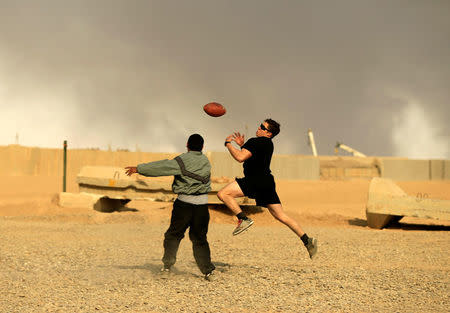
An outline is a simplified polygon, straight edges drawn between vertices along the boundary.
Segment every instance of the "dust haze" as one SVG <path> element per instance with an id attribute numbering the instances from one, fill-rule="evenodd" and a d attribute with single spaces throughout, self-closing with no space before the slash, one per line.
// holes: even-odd
<path id="1" fill-rule="evenodd" d="M 312 154 L 307 142 L 307 128 L 313 129 L 319 155 L 331 155 L 338 140 L 368 155 L 420 158 L 450 158 L 450 94 L 448 90 L 450 78 L 450 1 L 208 1 L 0 1 L 0 91 L 1 122 L 0 145 L 14 144 L 61 148 L 63 140 L 69 140 L 69 147 L 152 151 L 183 152 L 188 134 L 196 132 L 204 135 L 208 151 L 224 151 L 223 139 L 233 131 L 241 131 L 252 137 L 263 118 L 271 117 L 281 123 L 281 133 L 275 140 L 276 153 L 295 154 Z M 227 109 L 227 114 L 219 119 L 203 114 L 202 106 L 209 101 L 221 102 Z"/>

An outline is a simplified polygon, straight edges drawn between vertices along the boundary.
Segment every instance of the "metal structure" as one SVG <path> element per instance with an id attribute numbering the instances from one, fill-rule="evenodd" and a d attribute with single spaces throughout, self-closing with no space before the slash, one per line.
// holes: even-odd
<path id="1" fill-rule="evenodd" d="M 352 153 L 353 156 L 360 157 L 367 157 L 366 155 L 348 146 L 338 142 L 337 143 L 335 147 L 335 153 L 337 156 L 339 148 L 350 153 Z"/>
<path id="2" fill-rule="evenodd" d="M 308 132 L 308 143 L 311 147 L 313 155 L 316 156 L 317 156 L 317 152 L 314 139 L 313 133 L 311 129 L 309 127 Z"/>

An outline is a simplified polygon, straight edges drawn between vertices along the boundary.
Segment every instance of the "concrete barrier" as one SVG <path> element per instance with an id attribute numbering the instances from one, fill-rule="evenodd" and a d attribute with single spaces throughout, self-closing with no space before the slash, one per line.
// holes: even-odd
<path id="1" fill-rule="evenodd" d="M 395 180 L 411 181 L 420 180 L 430 180 L 430 164 L 429 160 L 415 160 L 396 158 L 380 158 L 381 172 L 381 177 L 385 178 L 389 178 Z"/>
<path id="2" fill-rule="evenodd" d="M 323 179 L 340 179 L 363 178 L 369 179 L 380 176 L 380 167 L 378 158 L 372 157 L 363 157 L 341 156 L 319 156 L 320 164 L 320 177 Z"/>
<path id="3" fill-rule="evenodd" d="M 315 157 L 302 155 L 284 155 L 274 154 L 272 161 L 271 169 L 276 179 L 305 180 L 319 180 L 321 175 L 324 179 L 361 178 L 368 178 L 378 176 L 400 180 L 414 180 L 445 179 L 450 180 L 450 160 L 410 160 L 405 158 L 371 157 L 365 158 L 326 156 Z M 62 177 L 63 161 L 63 149 L 54 149 L 30 147 L 15 145 L 8 146 L 0 146 L 0 176 L 35 176 Z M 158 153 L 142 152 L 108 151 L 85 149 L 71 149 L 69 144 L 68 156 L 67 177 L 72 178 L 77 176 L 83 166 L 109 166 L 122 167 L 135 165 L 163 159 L 171 159 L 181 153 Z M 212 165 L 212 176 L 217 177 L 242 177 L 242 164 L 235 161 L 228 152 L 204 152 L 210 160 Z"/>
<path id="4" fill-rule="evenodd" d="M 318 157 L 309 157 L 293 155 L 274 155 L 272 159 L 271 168 L 273 174 L 275 179 L 296 180 L 318 180 L 320 177 L 320 163 Z"/>
<path id="5" fill-rule="evenodd" d="M 430 180 L 441 180 L 445 179 L 445 160 L 430 160 L 429 162 L 430 176 Z"/>
<path id="6" fill-rule="evenodd" d="M 399 220 L 404 216 L 445 220 L 450 220 L 450 200 L 428 199 L 418 199 L 409 196 L 390 179 L 378 178 L 373 178 L 369 187 L 369 194 L 366 209 L 366 216 L 369 227 L 380 229 L 386 226 L 394 220 Z"/>
<path id="7" fill-rule="evenodd" d="M 445 160 L 444 163 L 444 179 L 446 180 L 450 180 L 450 160 Z"/>
<path id="8" fill-rule="evenodd" d="M 243 177 L 243 169 L 242 164 L 233 159 L 229 152 L 207 152 L 206 155 L 210 161 L 211 165 L 211 177 Z"/>
<path id="9" fill-rule="evenodd" d="M 8 146 L 0 146 L 0 176 L 58 176 L 62 177 L 63 165 L 63 149 L 57 149 L 30 147 L 26 147 L 18 145 L 10 145 Z M 108 151 L 84 149 L 70 149 L 69 145 L 67 160 L 67 175 L 75 177 L 80 172 L 82 167 L 90 165 L 111 166 L 123 167 L 136 165 L 140 163 L 144 163 L 164 159 L 172 159 L 180 153 L 161 153 L 139 152 L 113 151 Z"/>
<path id="10" fill-rule="evenodd" d="M 320 164 L 318 158 L 298 155 L 273 155 L 271 166 L 272 173 L 276 179 L 305 180 L 318 180 L 320 177 Z M 229 152 L 208 152 L 206 154 L 210 161 L 212 166 L 212 176 L 219 177 L 243 177 L 243 164 L 236 161 L 232 157 Z"/>
<path id="11" fill-rule="evenodd" d="M 127 176 L 124 169 L 117 167 L 95 166 L 87 166 L 82 168 L 81 172 L 77 177 L 80 192 L 83 193 L 95 194 L 112 199 L 125 200 L 123 199 L 134 200 L 138 199 L 145 200 L 171 202 L 175 200 L 177 196 L 172 190 L 172 178 L 170 177 L 164 179 L 149 177 L 145 177 L 138 175 Z M 223 204 L 217 197 L 217 192 L 229 182 L 215 182 L 212 177 L 211 190 L 208 195 L 208 204 L 212 204 L 219 205 Z M 255 201 L 245 197 L 236 199 L 240 205 L 255 205 Z"/>

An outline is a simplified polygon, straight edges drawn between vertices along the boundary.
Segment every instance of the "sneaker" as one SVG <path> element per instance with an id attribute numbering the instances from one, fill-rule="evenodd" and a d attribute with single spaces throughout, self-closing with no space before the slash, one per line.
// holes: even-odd
<path id="1" fill-rule="evenodd" d="M 315 238 L 308 238 L 308 242 L 306 246 L 306 248 L 308 252 L 311 259 L 316 255 L 318 247 L 317 243 L 317 239 Z"/>
<path id="2" fill-rule="evenodd" d="M 162 278 L 168 278 L 171 272 L 170 269 L 171 268 L 163 267 L 160 272 Z"/>
<path id="3" fill-rule="evenodd" d="M 247 229 L 253 224 L 253 220 L 249 218 L 246 220 L 239 219 L 238 222 L 238 224 L 236 228 L 234 229 L 233 234 L 233 235 L 237 235 L 241 233 Z"/>
<path id="4" fill-rule="evenodd" d="M 217 278 L 215 274 L 215 271 L 214 270 L 208 273 L 204 276 L 205 280 L 209 281 L 213 281 Z"/>

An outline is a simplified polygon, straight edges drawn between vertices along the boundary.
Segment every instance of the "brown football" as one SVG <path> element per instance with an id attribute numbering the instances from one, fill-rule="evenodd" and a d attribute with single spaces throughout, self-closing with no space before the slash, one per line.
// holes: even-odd
<path id="1" fill-rule="evenodd" d="M 204 105 L 203 110 L 209 115 L 214 117 L 218 117 L 223 115 L 226 113 L 226 109 L 220 104 L 216 102 L 211 102 Z"/>

